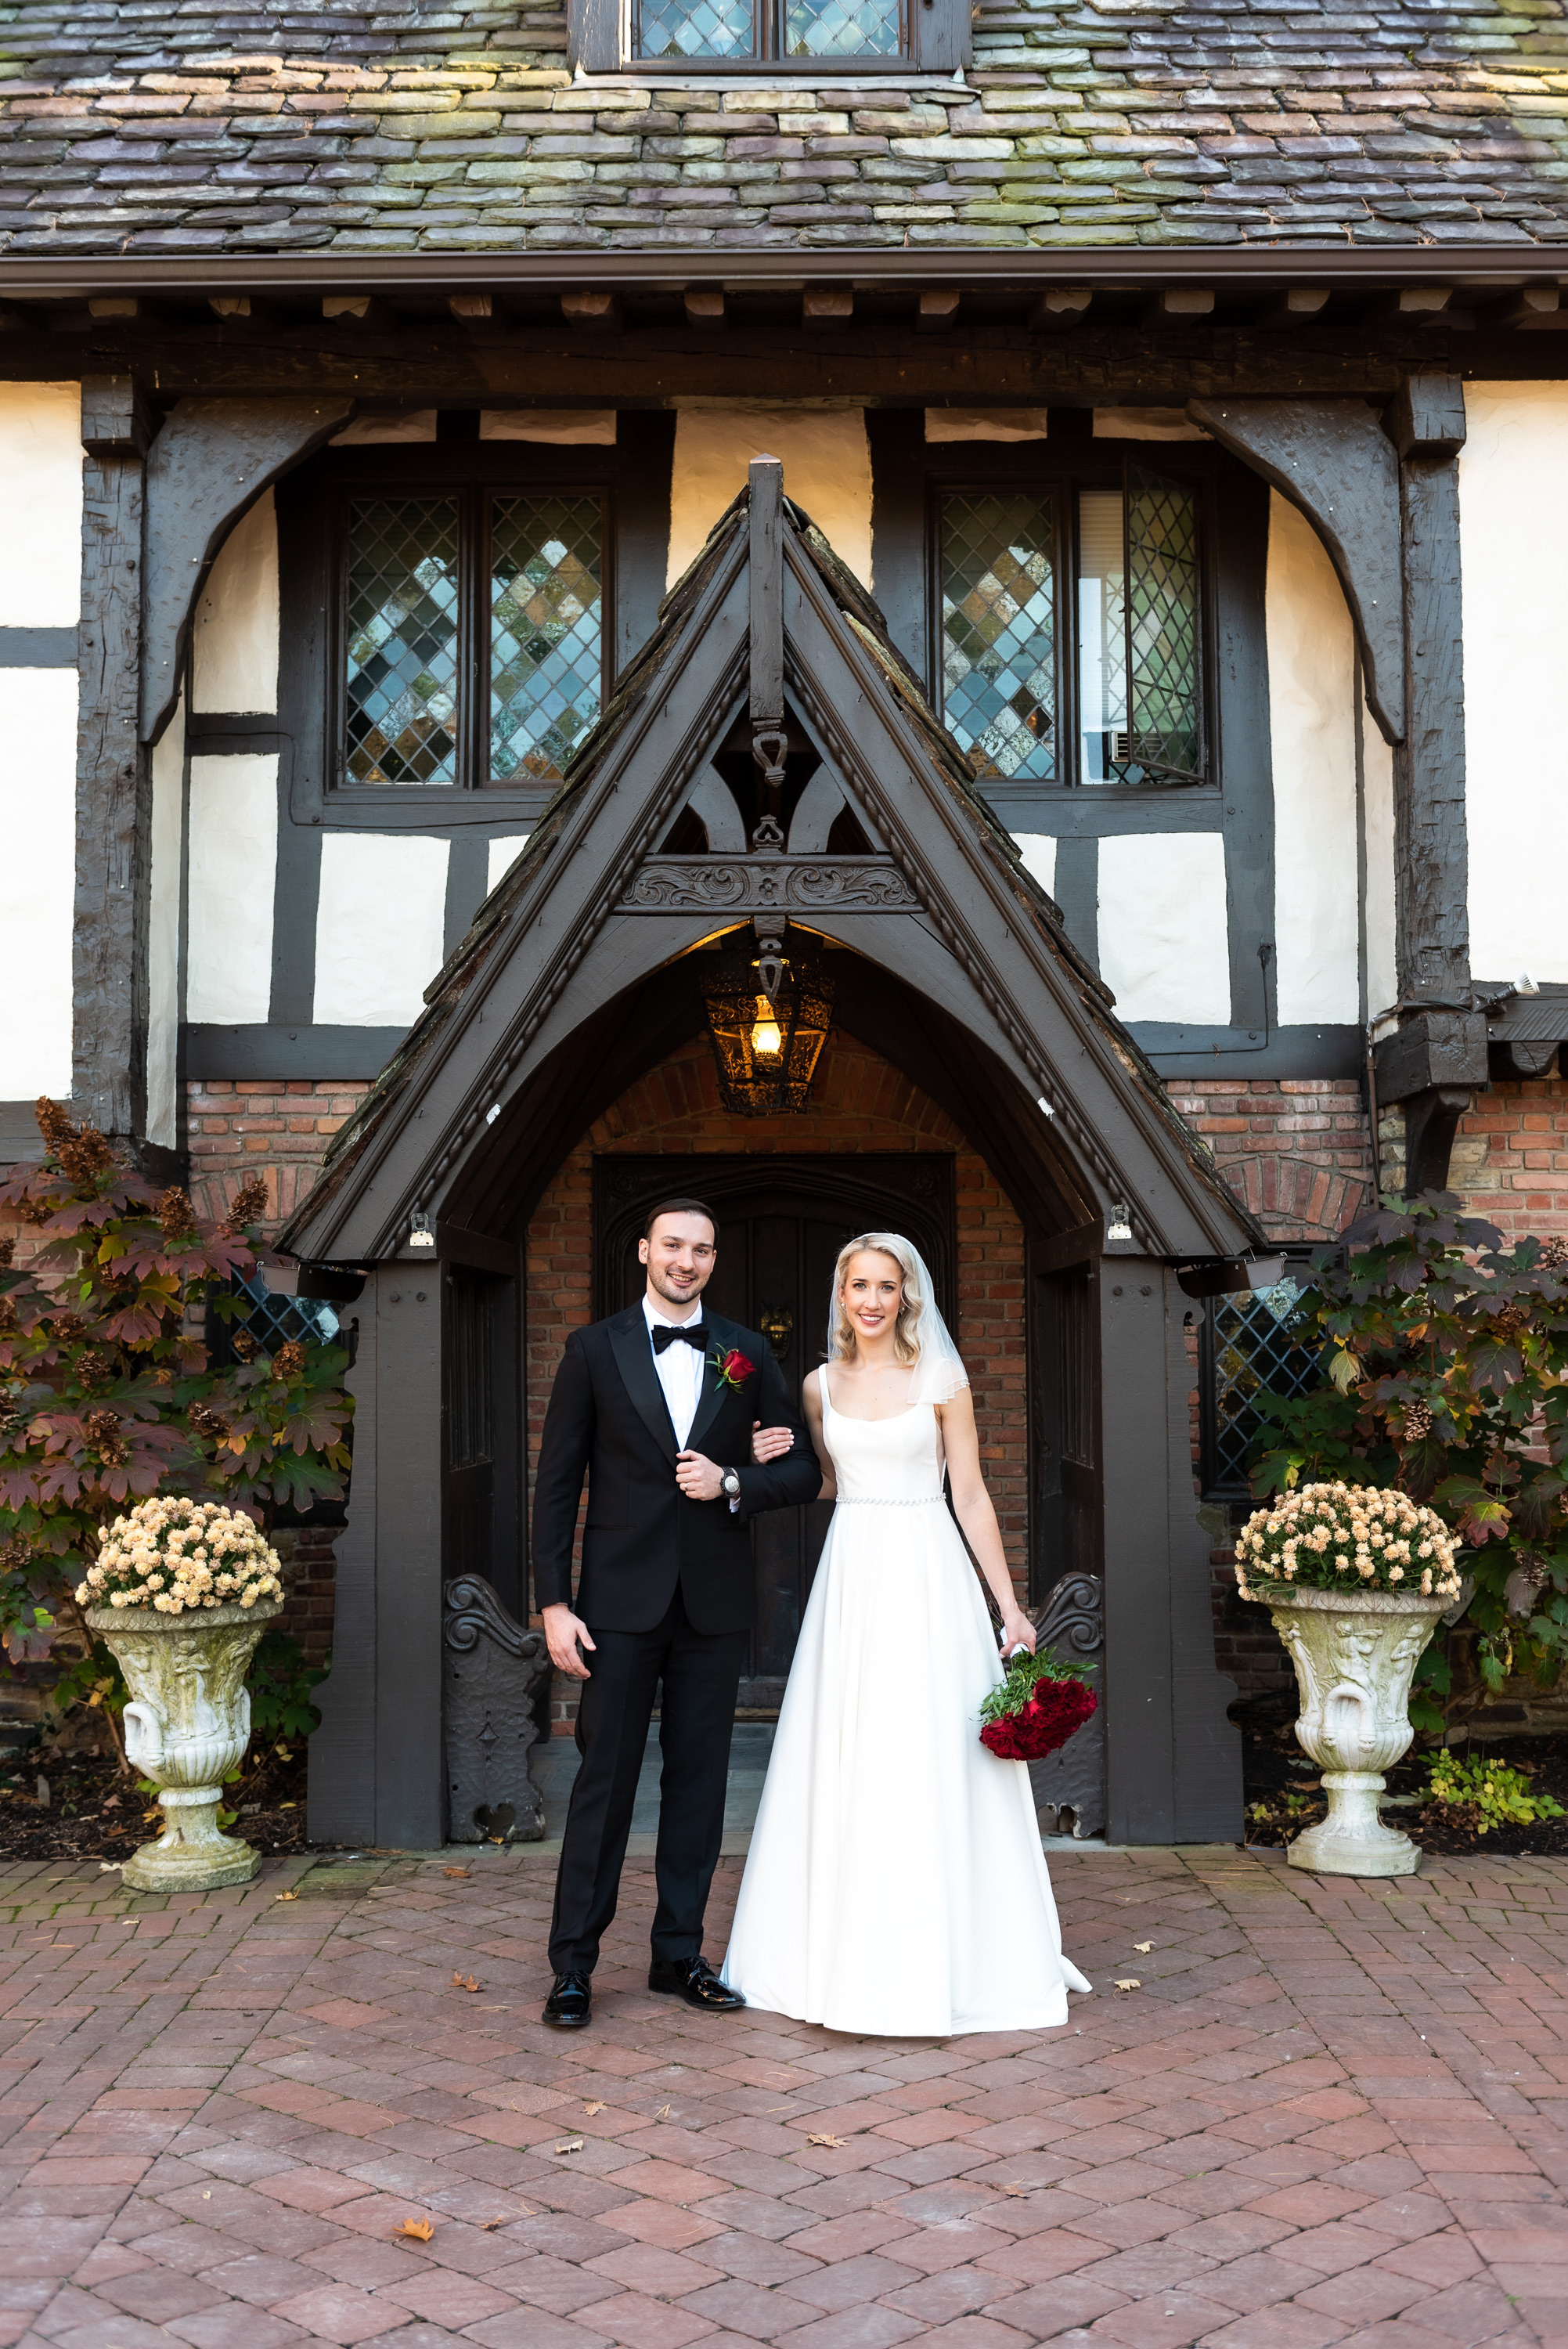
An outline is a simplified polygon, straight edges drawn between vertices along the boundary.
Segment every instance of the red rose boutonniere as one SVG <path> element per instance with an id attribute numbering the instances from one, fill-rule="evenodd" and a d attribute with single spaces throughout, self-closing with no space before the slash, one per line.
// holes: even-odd
<path id="1" fill-rule="evenodd" d="M 755 1374 L 755 1367 L 739 1350 L 732 1350 L 725 1354 L 716 1353 L 711 1359 L 720 1383 L 738 1392 L 746 1380 Z"/>

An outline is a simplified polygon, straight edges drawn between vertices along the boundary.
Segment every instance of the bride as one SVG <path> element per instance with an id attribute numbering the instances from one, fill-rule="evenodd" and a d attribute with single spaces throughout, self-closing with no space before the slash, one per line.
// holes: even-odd
<path id="1" fill-rule="evenodd" d="M 1068 1990 L 1091 1987 L 1064 1956 L 1025 1764 L 995 1759 L 978 1741 L 980 1703 L 1003 1675 L 985 1604 L 942 1494 L 947 1474 L 956 1518 L 1001 1610 L 1003 1651 L 1035 1646 L 1035 1630 L 1017 1604 L 983 1475 L 968 1378 L 935 1304 L 928 1270 L 912 1244 L 893 1233 L 868 1233 L 841 1250 L 831 1285 L 829 1361 L 804 1381 L 805 1412 L 835 1511 L 804 1617 L 739 1895 L 723 1977 L 750 2005 L 841 2031 L 909 2037 L 1047 2027 L 1066 2023 Z M 789 1433 L 762 1429 L 753 1440 L 759 1460 L 786 1446 Z"/>

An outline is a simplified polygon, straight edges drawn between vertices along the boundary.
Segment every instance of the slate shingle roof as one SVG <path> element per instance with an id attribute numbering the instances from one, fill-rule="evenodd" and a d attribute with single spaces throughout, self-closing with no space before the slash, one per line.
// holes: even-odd
<path id="1" fill-rule="evenodd" d="M 1143 0 L 977 0 L 974 65 L 965 86 L 733 88 L 623 81 L 573 86 L 563 71 L 564 15 L 550 6 L 247 5 L 242 0 L 43 0 L 0 12 L 0 248 L 15 255 L 264 254 L 327 250 L 347 254 L 835 246 L 1051 247 L 1559 243 L 1568 237 L 1568 36 L 1562 0 L 1479 0 L 1468 6 L 1241 0 L 1162 7 Z"/>

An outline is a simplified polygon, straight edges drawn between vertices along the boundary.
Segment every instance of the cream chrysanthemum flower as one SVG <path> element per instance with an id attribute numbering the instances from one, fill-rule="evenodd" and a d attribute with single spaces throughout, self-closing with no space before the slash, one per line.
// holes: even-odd
<path id="1" fill-rule="evenodd" d="M 244 1606 L 282 1596 L 281 1559 L 249 1516 L 218 1504 L 179 1497 L 148 1499 L 101 1529 L 101 1547 L 77 1590 L 77 1602 L 123 1608 L 148 1606 L 167 1616 L 215 1608 L 238 1596 Z M 214 1561 L 222 1557 L 232 1570 L 215 1574 Z"/>

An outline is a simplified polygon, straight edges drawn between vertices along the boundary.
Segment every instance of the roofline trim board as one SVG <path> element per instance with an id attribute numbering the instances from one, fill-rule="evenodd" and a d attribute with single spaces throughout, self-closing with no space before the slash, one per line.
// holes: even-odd
<path id="1" fill-rule="evenodd" d="M 1436 283 L 1506 291 L 1527 285 L 1568 285 L 1568 247 L 1460 243 L 1402 248 L 1293 243 L 1289 246 L 1051 248 L 1031 254 L 982 248 L 772 250 L 697 248 L 691 251 L 423 254 L 228 255 L 0 259 L 0 299 L 67 299 L 110 287 L 119 294 L 195 289 L 424 291 L 455 285 L 575 288 L 593 284 L 676 295 L 689 283 L 720 283 L 729 291 L 797 290 L 810 284 L 851 284 L 861 291 L 917 289 L 945 283 L 1027 292 L 1045 285 L 1101 284 L 1108 290 L 1224 282 L 1267 289 L 1310 283 L 1390 290 L 1409 283 Z"/>

